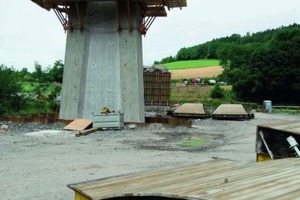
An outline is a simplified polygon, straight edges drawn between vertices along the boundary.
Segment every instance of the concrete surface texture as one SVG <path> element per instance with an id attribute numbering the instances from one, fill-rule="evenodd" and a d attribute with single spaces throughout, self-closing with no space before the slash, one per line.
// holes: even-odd
<path id="1" fill-rule="evenodd" d="M 1 199 L 9 200 L 30 200 L 34 199 L 53 200 L 74 199 L 74 192 L 66 186 L 70 184 L 113 176 L 129 174 L 139 172 L 166 169 L 193 164 L 217 158 L 222 158 L 244 163 L 254 163 L 256 159 L 255 148 L 255 141 L 257 125 L 283 122 L 283 120 L 300 120 L 300 115 L 256 113 L 254 120 L 236 121 L 207 119 L 203 120 L 199 119 L 193 120 L 193 128 L 180 127 L 168 129 L 158 124 L 153 124 L 146 128 L 140 128 L 118 131 L 101 131 L 82 137 L 75 137 L 75 132 L 69 132 L 61 130 L 46 130 L 28 133 L 24 126 L 7 124 L 10 131 L 13 126 L 15 130 L 0 134 L 0 189 Z M 209 138 L 210 142 L 206 146 L 199 148 L 181 147 L 180 141 L 197 137 Z"/>
<path id="2" fill-rule="evenodd" d="M 130 3 L 130 16 L 133 29 L 128 31 L 129 27 L 127 5 L 120 3 L 117 10 L 116 1 L 107 1 L 101 2 L 88 2 L 82 5 L 80 9 L 84 10 L 83 15 L 84 23 L 83 30 L 80 30 L 80 20 L 76 17 L 72 17 L 73 31 L 67 31 L 67 37 L 64 72 L 60 114 L 60 119 L 66 119 L 85 118 L 92 119 L 93 114 L 99 114 L 103 106 L 107 107 L 112 111 L 124 113 L 124 118 L 125 122 L 144 122 L 144 102 L 143 79 L 142 52 L 142 41 L 140 33 L 137 29 L 140 19 L 140 9 L 137 3 Z M 76 7 L 71 6 L 72 16 L 77 16 Z M 120 19 L 120 32 L 118 29 L 118 22 Z M 116 14 L 119 9 L 119 18 Z"/>

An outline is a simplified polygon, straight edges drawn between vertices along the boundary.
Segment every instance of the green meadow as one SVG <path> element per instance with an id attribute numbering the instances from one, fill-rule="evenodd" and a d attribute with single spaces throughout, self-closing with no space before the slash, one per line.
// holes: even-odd
<path id="1" fill-rule="evenodd" d="M 216 59 L 203 59 L 199 60 L 193 60 L 183 61 L 179 61 L 168 63 L 162 64 L 170 70 L 182 69 L 197 68 L 207 67 L 214 66 L 219 66 L 219 63 L 220 61 Z"/>

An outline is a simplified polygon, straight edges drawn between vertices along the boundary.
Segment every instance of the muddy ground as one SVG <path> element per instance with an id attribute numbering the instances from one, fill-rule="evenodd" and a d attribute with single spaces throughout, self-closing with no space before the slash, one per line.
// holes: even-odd
<path id="1" fill-rule="evenodd" d="M 176 167 L 217 158 L 231 159 L 240 162 L 255 162 L 256 157 L 255 150 L 255 138 L 257 125 L 262 124 L 274 123 L 284 120 L 300 120 L 300 115 L 273 114 L 255 113 L 255 119 L 247 121 L 233 121 L 208 119 L 204 120 L 197 119 L 193 121 L 193 128 L 178 127 L 170 129 L 165 128 L 159 124 L 153 124 L 146 128 L 137 128 L 132 130 L 112 131 L 99 131 L 90 135 L 77 138 L 74 132 L 63 131 L 60 125 L 52 126 L 42 128 L 44 130 L 30 129 L 25 126 L 8 123 L 10 132 L 0 134 L 0 199 L 10 200 L 57 199 L 74 199 L 74 192 L 67 187 L 68 184 L 80 182 L 118 175 L 128 174 L 145 171 L 150 171 Z M 182 146 L 182 141 L 195 138 L 205 138 L 205 142 L 202 146 L 192 147 Z"/>

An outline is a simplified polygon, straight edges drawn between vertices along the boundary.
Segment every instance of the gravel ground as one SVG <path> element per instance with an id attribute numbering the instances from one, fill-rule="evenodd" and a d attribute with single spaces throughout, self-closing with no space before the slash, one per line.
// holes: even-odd
<path id="1" fill-rule="evenodd" d="M 159 124 L 153 124 L 146 128 L 137 128 L 133 130 L 111 131 L 100 131 L 83 137 L 75 138 L 75 132 L 62 130 L 64 124 L 54 124 L 47 126 L 36 123 L 16 124 L 0 121 L 0 125 L 8 125 L 8 132 L 0 134 L 0 189 L 1 199 L 7 200 L 60 199 L 74 199 L 74 192 L 67 187 L 68 184 L 118 175 L 129 174 L 144 171 L 164 169 L 205 161 L 215 158 L 222 158 L 234 160 L 241 162 L 255 162 L 255 137 L 257 125 L 262 124 L 274 123 L 284 120 L 300 120 L 300 115 L 275 114 L 255 113 L 255 119 L 247 121 L 232 121 L 207 119 L 203 120 L 197 119 L 193 121 L 193 128 L 178 127 L 170 129 L 165 128 Z M 201 147 L 189 148 L 179 145 L 183 138 L 203 137 L 208 138 L 208 143 Z"/>

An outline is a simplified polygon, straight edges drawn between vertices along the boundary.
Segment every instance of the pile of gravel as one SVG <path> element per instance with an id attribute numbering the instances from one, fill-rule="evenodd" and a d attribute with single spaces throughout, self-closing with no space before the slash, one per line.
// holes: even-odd
<path id="1" fill-rule="evenodd" d="M 43 130 L 61 130 L 66 126 L 62 123 L 55 123 L 46 125 L 38 122 L 17 123 L 15 123 L 7 121 L 1 121 L 0 123 L 0 127 L 4 125 L 7 126 L 7 133 L 16 134 L 18 134 L 32 132 Z"/>

